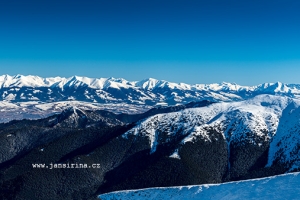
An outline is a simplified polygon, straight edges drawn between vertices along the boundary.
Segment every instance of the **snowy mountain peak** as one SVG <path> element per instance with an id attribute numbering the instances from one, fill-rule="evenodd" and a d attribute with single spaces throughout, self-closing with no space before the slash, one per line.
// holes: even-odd
<path id="1" fill-rule="evenodd" d="M 157 85 L 159 81 L 153 78 L 147 78 L 149 79 L 145 79 L 136 83 L 135 85 L 138 87 L 148 90 L 154 89 L 153 88 Z"/>

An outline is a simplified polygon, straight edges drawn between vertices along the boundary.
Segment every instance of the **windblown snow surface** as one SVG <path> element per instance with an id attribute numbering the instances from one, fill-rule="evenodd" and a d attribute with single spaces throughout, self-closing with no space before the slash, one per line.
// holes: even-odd
<path id="1" fill-rule="evenodd" d="M 157 188 L 153 188 L 137 190 L 131 190 L 114 192 L 100 195 L 99 198 L 102 200 L 164 200 L 166 199 L 171 200 L 178 200 L 201 199 L 205 200 L 210 199 L 226 200 L 255 199 L 286 199 L 290 200 L 295 199 L 299 199 L 300 191 L 300 173 L 292 173 L 264 178 L 218 184 L 209 184 L 177 187 Z"/>

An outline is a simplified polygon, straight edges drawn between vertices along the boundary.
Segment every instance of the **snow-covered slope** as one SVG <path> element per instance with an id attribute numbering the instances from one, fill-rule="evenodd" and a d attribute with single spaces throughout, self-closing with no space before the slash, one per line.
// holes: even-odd
<path id="1" fill-rule="evenodd" d="M 149 143 L 148 146 L 152 155 L 156 150 L 157 146 L 163 145 L 181 137 L 181 143 L 176 151 L 180 159 L 181 147 L 188 143 L 192 144 L 200 140 L 210 143 L 216 142 L 220 140 L 219 135 L 227 143 L 229 160 L 231 160 L 230 156 L 234 156 L 231 150 L 236 149 L 245 145 L 251 146 L 261 153 L 257 156 L 262 156 L 264 151 L 268 151 L 268 162 L 267 166 L 272 166 L 273 163 L 278 161 L 283 164 L 290 170 L 300 169 L 300 154 L 299 150 L 300 140 L 300 101 L 286 97 L 270 95 L 260 95 L 251 99 L 238 102 L 225 102 L 212 104 L 206 107 L 186 109 L 180 112 L 156 115 L 140 122 L 137 126 L 125 133 L 122 137 L 126 139 L 133 137 L 148 138 Z M 230 171 L 230 161 L 228 165 Z"/>
<path id="2" fill-rule="evenodd" d="M 161 200 L 168 199 L 172 200 L 195 199 L 222 199 L 226 200 L 255 199 L 288 199 L 290 200 L 299 199 L 300 189 L 299 185 L 300 183 L 300 173 L 292 173 L 265 178 L 219 184 L 209 184 L 188 186 L 161 188 L 153 188 L 137 190 L 133 190 L 114 192 L 100 195 L 99 198 L 102 200 L 150 200 Z"/>
<path id="3" fill-rule="evenodd" d="M 136 105 L 121 103 L 110 104 L 106 103 L 95 103 L 80 101 L 68 101 L 48 102 L 50 103 L 34 101 L 24 102 L 14 102 L 0 101 L 0 123 L 7 122 L 12 120 L 33 119 L 38 119 L 47 117 L 61 112 L 68 107 L 73 106 L 77 107 L 84 110 L 105 110 L 113 112 L 117 114 L 122 113 L 132 114 L 143 113 L 150 109 L 152 106 L 140 105 Z"/>
<path id="4" fill-rule="evenodd" d="M 0 100 L 15 102 L 39 101 L 46 102 L 55 102 L 64 100 L 75 100 L 91 102 L 108 103 L 121 103 L 155 105 L 161 104 L 172 105 L 187 103 L 191 101 L 199 101 L 204 99 L 218 101 L 230 101 L 247 99 L 260 94 L 274 94 L 296 98 L 300 98 L 300 85 L 296 84 L 284 84 L 279 82 L 275 83 L 267 83 L 256 86 L 242 86 L 235 84 L 228 83 L 214 84 L 199 84 L 191 85 L 183 83 L 174 83 L 162 80 L 158 80 L 151 78 L 140 81 L 133 81 L 131 82 L 121 78 L 92 78 L 75 76 L 68 78 L 57 77 L 51 78 L 43 78 L 36 76 L 31 76 L 15 75 L 17 76 L 2 75 L 0 78 Z"/>

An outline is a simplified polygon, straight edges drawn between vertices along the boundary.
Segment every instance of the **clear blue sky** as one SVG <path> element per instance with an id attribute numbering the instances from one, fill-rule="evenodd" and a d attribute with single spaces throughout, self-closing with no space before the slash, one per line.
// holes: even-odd
<path id="1" fill-rule="evenodd" d="M 128 80 L 139 80 L 149 77 L 177 82 L 195 83 L 234 82 L 244 85 L 253 85 L 265 82 L 271 82 L 300 83 L 300 1 L 292 0 L 193 0 L 125 0 L 93 0 L 34 0 L 0 0 L 0 74 L 30 74 L 44 77 L 53 76 L 64 76 L 68 77 L 74 75 L 94 77 L 122 77 Z"/>

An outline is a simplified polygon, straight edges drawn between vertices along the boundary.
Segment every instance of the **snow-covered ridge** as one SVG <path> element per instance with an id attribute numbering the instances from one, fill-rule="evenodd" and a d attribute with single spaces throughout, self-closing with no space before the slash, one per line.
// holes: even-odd
<path id="1" fill-rule="evenodd" d="M 299 199 L 300 190 L 299 186 L 300 182 L 300 173 L 292 173 L 264 178 L 218 184 L 209 184 L 177 187 L 155 188 L 121 191 L 99 195 L 99 199 L 104 200 L 149 200 L 159 200 L 170 199 L 174 200 L 191 199 L 232 199 L 230 200 L 248 199 Z"/>
<path id="2" fill-rule="evenodd" d="M 210 130 L 214 130 L 220 133 L 229 146 L 233 144 L 240 145 L 249 144 L 260 147 L 265 146 L 270 144 L 268 162 L 267 166 L 271 166 L 277 158 L 291 170 L 300 168 L 299 148 L 300 142 L 300 137 L 299 133 L 300 129 L 300 100 L 272 95 L 260 95 L 251 99 L 238 102 L 224 102 L 212 104 L 206 107 L 185 109 L 179 112 L 155 115 L 140 122 L 132 129 L 121 136 L 124 138 L 129 138 L 129 136 L 142 137 L 147 137 L 149 141 L 149 145 L 150 153 L 154 153 L 158 145 L 166 143 L 179 134 L 185 137 L 181 141 L 182 146 L 188 142 L 194 142 L 199 139 L 209 142 L 218 140 L 213 134 L 209 134 Z M 180 146 L 178 154 L 180 158 Z"/>

